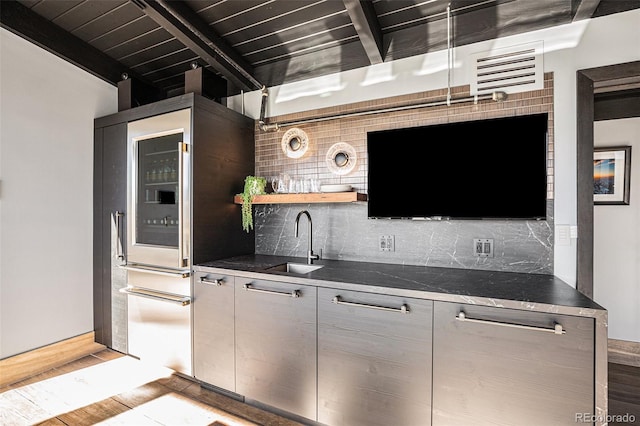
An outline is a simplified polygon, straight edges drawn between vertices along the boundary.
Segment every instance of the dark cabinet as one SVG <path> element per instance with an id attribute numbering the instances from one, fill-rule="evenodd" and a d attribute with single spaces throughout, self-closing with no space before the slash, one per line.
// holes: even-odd
<path id="1" fill-rule="evenodd" d="M 125 263 L 126 234 L 127 178 L 127 127 L 125 123 L 96 128 L 94 134 L 94 289 L 94 324 L 96 341 L 122 352 L 127 352 L 127 303 L 126 296 L 118 292 L 121 288 L 126 287 L 126 272 L 118 267 Z"/>
<path id="2" fill-rule="evenodd" d="M 94 121 L 94 327 L 97 342 L 128 354 L 127 310 L 127 296 L 119 291 L 127 285 L 127 271 L 119 267 L 126 264 L 131 271 L 138 250 L 143 252 L 153 245 L 156 253 L 164 253 L 177 246 L 189 255 L 180 258 L 185 269 L 202 262 L 255 252 L 255 235 L 243 231 L 240 206 L 233 204 L 233 195 L 242 192 L 245 177 L 255 173 L 254 120 L 211 100 L 190 93 L 98 118 Z M 187 111 L 190 134 L 187 144 L 179 145 L 174 131 L 166 133 L 151 128 L 154 144 L 140 143 L 140 153 L 144 161 L 144 167 L 139 168 L 135 181 L 127 176 L 132 174 L 130 141 L 132 124 L 159 119 L 182 111 Z M 189 157 L 189 172 L 184 174 L 183 181 L 188 182 L 185 190 L 178 190 L 175 185 L 181 165 L 179 152 Z M 189 200 L 189 206 L 177 212 L 180 197 Z M 128 193 L 140 203 L 141 208 L 134 212 Z M 140 231 L 127 233 L 132 224 Z M 157 265 L 144 261 L 142 266 Z M 128 244 L 134 236 L 137 244 Z M 191 296 L 189 285 L 186 295 Z M 180 225 L 182 233 L 176 232 Z"/>

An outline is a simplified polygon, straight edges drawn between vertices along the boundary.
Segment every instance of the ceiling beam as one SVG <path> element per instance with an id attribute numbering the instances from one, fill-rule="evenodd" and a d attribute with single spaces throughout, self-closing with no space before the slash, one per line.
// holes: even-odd
<path id="1" fill-rule="evenodd" d="M 0 9 L 0 25 L 4 28 L 57 56 L 73 64 L 99 78 L 114 85 L 121 81 L 123 72 L 148 85 L 152 84 L 143 77 L 101 51 L 30 10 L 29 8 L 16 1 L 7 1 L 3 0 Z"/>
<path id="2" fill-rule="evenodd" d="M 262 84 L 254 77 L 252 66 L 244 60 L 240 54 L 230 46 L 204 21 L 187 5 L 181 1 L 151 0 L 134 0 L 133 3 L 141 7 L 142 11 L 208 64 L 239 88 L 247 90 L 257 90 L 262 88 Z"/>
<path id="3" fill-rule="evenodd" d="M 384 62 L 383 34 L 373 5 L 370 0 L 343 0 L 344 4 L 368 57 L 371 64 L 375 64 Z"/>
<path id="4" fill-rule="evenodd" d="M 586 19 L 590 19 L 594 14 L 601 0 L 574 0 L 577 2 L 577 6 L 572 20 L 573 22 Z"/>

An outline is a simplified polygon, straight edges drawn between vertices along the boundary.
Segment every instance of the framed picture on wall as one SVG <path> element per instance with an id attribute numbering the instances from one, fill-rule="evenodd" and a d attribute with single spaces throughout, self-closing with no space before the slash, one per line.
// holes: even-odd
<path id="1" fill-rule="evenodd" d="M 594 147 L 594 204 L 599 205 L 629 205 L 631 160 L 631 146 L 623 147 Z"/>

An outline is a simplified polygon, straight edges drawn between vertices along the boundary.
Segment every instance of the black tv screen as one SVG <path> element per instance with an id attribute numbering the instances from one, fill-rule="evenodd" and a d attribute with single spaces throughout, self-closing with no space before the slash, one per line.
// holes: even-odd
<path id="1" fill-rule="evenodd" d="M 547 177 L 547 114 L 530 115 L 452 123 L 419 127 L 369 132 L 367 138 L 368 164 L 368 217 L 373 218 L 477 219 L 546 219 Z"/>

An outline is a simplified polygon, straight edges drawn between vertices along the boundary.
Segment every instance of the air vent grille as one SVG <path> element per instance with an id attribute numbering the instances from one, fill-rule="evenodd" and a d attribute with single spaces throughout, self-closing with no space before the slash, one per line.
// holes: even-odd
<path id="1" fill-rule="evenodd" d="M 471 95 L 490 93 L 496 91 L 511 93 L 540 89 L 544 88 L 543 69 L 543 47 L 542 42 L 538 42 L 490 51 L 472 55 L 472 74 Z"/>

